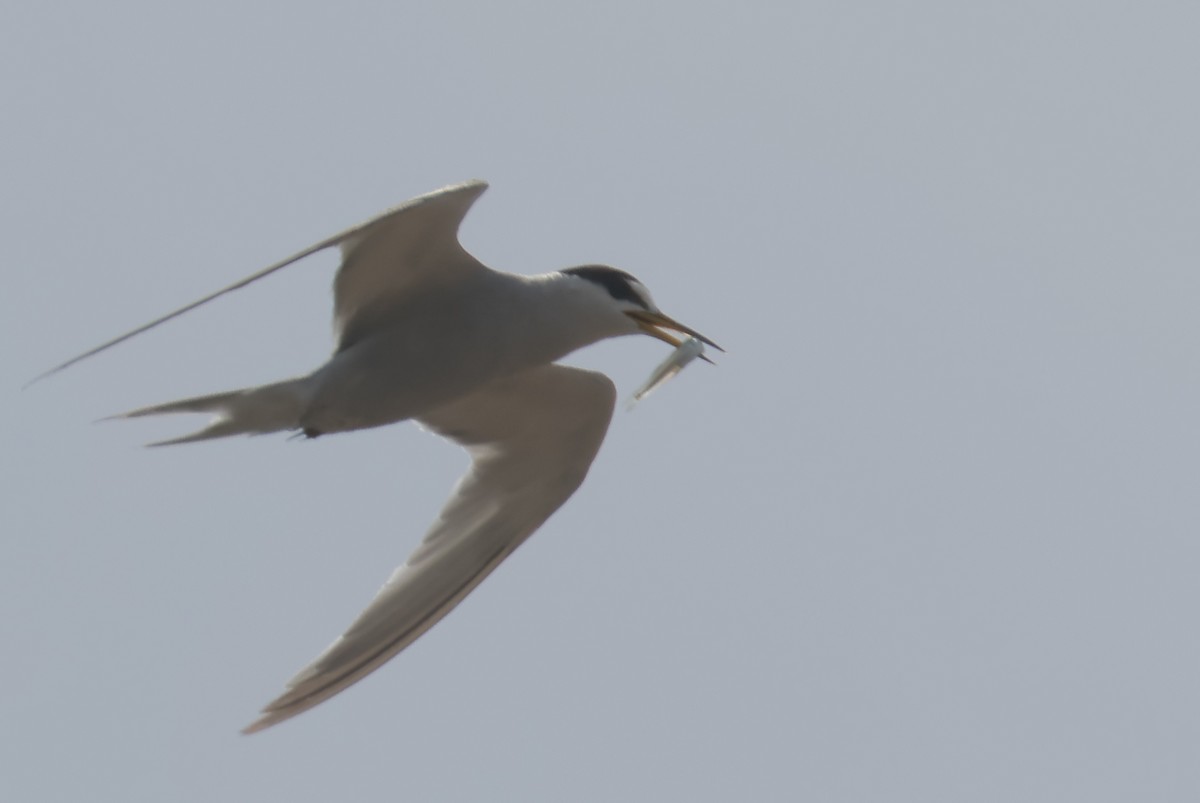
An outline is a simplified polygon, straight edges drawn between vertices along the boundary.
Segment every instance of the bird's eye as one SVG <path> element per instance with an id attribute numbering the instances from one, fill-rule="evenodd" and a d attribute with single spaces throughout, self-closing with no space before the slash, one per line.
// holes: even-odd
<path id="1" fill-rule="evenodd" d="M 614 300 L 628 302 L 648 310 L 654 308 L 640 282 L 629 273 L 610 267 L 596 265 L 565 269 L 563 273 L 579 277 L 602 287 Z"/>

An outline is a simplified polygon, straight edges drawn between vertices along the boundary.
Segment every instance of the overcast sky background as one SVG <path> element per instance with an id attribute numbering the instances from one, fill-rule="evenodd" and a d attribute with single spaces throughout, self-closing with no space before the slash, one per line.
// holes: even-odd
<path id="1" fill-rule="evenodd" d="M 0 566 L 0 798 L 13 801 L 439 800 L 1190 801 L 1200 799 L 1200 424 L 1200 150 L 1200 11 L 1194 3 L 1037 2 L 574 3 L 7 3 L 0 15 L 0 202 L 7 290 L 1 296 L 3 511 Z M 93 425 L 92 420 L 136 406 L 303 374 L 327 357 L 333 253 L 320 256 L 29 389 L 21 383 L 65 358 L 416 194 L 476 176 L 493 184 L 468 217 L 461 239 L 487 265 L 526 273 L 602 261 L 639 275 L 664 309 L 729 348 L 716 369 L 697 364 L 614 425 L 582 491 L 443 623 L 375 675 L 312 712 L 253 738 L 237 731 L 346 625 L 419 540 L 466 463 L 463 452 L 407 425 L 302 443 L 268 436 L 151 451 L 139 446 L 202 424 L 185 418 Z M 626 399 L 667 351 L 643 337 L 596 345 L 571 361 L 610 372 Z"/>

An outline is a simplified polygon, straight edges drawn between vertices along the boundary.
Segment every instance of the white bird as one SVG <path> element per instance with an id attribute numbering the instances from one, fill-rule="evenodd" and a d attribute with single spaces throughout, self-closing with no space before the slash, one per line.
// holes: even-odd
<path id="1" fill-rule="evenodd" d="M 341 637 L 298 674 L 243 733 L 260 731 L 318 705 L 384 664 L 438 622 L 557 510 L 582 483 L 607 431 L 615 403 L 615 386 L 605 375 L 554 363 L 574 350 L 605 338 L 644 333 L 679 347 L 687 334 L 719 349 L 716 344 L 661 312 L 643 285 L 626 272 L 596 264 L 529 277 L 490 270 L 463 249 L 456 236 L 463 217 L 488 185 L 474 180 L 423 195 L 347 231 L 324 240 L 223 289 L 105 343 L 43 374 L 51 374 L 323 249 L 338 245 L 343 256 L 333 284 L 336 348 L 331 358 L 314 372 L 301 378 L 141 408 L 118 418 L 183 412 L 215 414 L 214 420 L 200 432 L 151 445 L 175 444 L 235 435 L 297 430 L 308 438 L 413 420 L 466 448 L 473 461 L 421 543 Z"/>

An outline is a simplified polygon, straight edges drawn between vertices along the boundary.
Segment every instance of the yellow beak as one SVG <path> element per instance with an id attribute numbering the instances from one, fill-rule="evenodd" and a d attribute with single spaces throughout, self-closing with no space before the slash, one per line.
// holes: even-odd
<path id="1" fill-rule="evenodd" d="M 625 313 L 638 324 L 639 328 L 646 334 L 669 344 L 676 348 L 686 339 L 674 333 L 680 333 L 697 339 L 705 344 L 723 352 L 722 348 L 710 339 L 660 312 L 653 312 L 641 310 L 632 310 Z M 702 359 L 711 362 L 706 356 L 700 355 Z"/>

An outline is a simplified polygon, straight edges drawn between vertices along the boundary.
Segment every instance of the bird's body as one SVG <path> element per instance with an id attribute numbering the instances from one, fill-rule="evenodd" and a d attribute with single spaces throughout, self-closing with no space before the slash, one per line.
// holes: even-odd
<path id="1" fill-rule="evenodd" d="M 309 375 L 263 386 L 149 407 L 125 415 L 134 417 L 169 412 L 212 412 L 224 414 L 204 431 L 163 443 L 177 443 L 245 433 L 256 434 L 296 429 L 313 436 L 377 427 L 421 416 L 494 380 L 555 361 L 596 340 L 639 331 L 630 319 L 588 314 L 588 298 L 595 288 L 557 273 L 528 277 L 488 270 L 455 284 L 417 291 L 400 301 L 386 327 L 361 334 L 356 340 L 338 349 L 325 364 Z M 504 327 L 489 324 L 502 309 L 509 318 Z"/>
<path id="2" fill-rule="evenodd" d="M 315 706 L 377 668 L 435 624 L 549 517 L 580 485 L 601 445 L 614 409 L 615 387 L 603 374 L 554 364 L 570 352 L 601 339 L 642 332 L 678 345 L 674 330 L 705 339 L 660 312 L 636 278 L 610 267 L 588 266 L 529 277 L 489 270 L 459 246 L 456 229 L 485 184 L 471 181 L 422 196 L 371 221 L 323 241 L 222 290 L 100 346 L 52 370 L 61 369 L 324 248 L 339 246 L 343 259 L 333 285 L 337 347 L 326 364 L 304 377 L 138 409 L 126 417 L 202 411 L 217 416 L 206 429 L 162 444 L 291 430 L 313 437 L 413 420 L 467 448 L 473 463 L 416 551 L 393 575 L 347 632 L 300 674 L 246 731 L 260 730 Z"/>
<path id="3" fill-rule="evenodd" d="M 630 321 L 597 316 L 589 320 L 586 305 L 569 303 L 593 290 L 559 274 L 528 277 L 491 271 L 470 282 L 470 289 L 451 286 L 407 301 L 394 324 L 336 353 L 327 364 L 310 376 L 312 399 L 297 425 L 323 434 L 382 425 L 418 416 L 493 380 L 553 362 L 587 344 L 608 337 L 637 331 Z M 510 316 L 512 324 L 501 328 L 487 325 L 498 308 Z"/>

